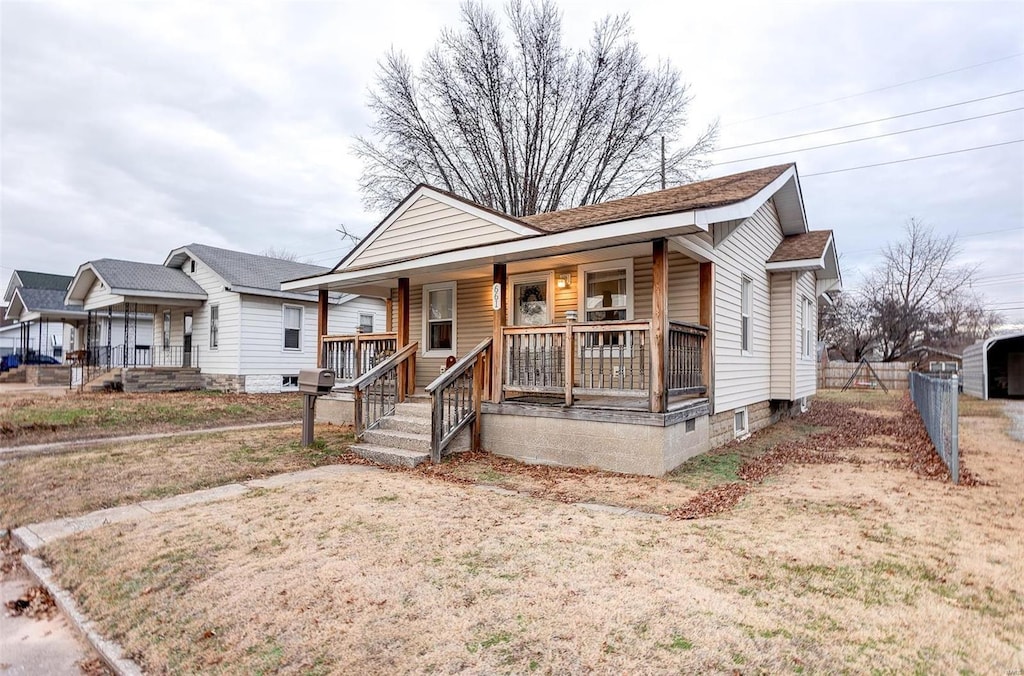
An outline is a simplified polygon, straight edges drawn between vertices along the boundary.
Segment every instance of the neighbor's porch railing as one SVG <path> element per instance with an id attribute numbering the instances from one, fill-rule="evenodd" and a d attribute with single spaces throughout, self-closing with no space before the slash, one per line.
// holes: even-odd
<path id="1" fill-rule="evenodd" d="M 652 368 L 664 368 L 666 389 L 669 396 L 700 394 L 706 392 L 702 363 L 707 328 L 697 325 L 671 321 L 665 339 L 664 364 L 652 365 L 652 329 L 650 320 L 583 323 L 568 322 L 564 325 L 549 325 L 533 327 L 507 327 L 502 330 L 502 388 L 503 398 L 510 396 L 547 399 L 562 398 L 565 406 L 571 406 L 581 398 L 617 398 L 624 407 L 649 409 Z"/>
<path id="2" fill-rule="evenodd" d="M 432 422 L 431 429 L 431 458 L 434 463 L 440 462 L 443 452 L 460 431 L 468 424 L 472 424 L 472 449 L 479 451 L 482 395 L 489 387 L 492 339 L 488 337 L 426 387 L 426 391 L 431 397 Z"/>
<path id="3" fill-rule="evenodd" d="M 341 383 L 355 380 L 395 353 L 397 349 L 397 334 L 393 332 L 346 335 L 325 335 L 320 340 L 320 367 L 332 370 L 335 374 L 337 382 Z"/>
<path id="4" fill-rule="evenodd" d="M 181 346 L 118 346 L 96 346 L 68 353 L 68 361 L 71 365 L 70 387 L 80 387 L 116 368 L 150 368 L 154 367 L 199 368 L 199 348 L 195 344 L 189 347 Z"/>
<path id="5" fill-rule="evenodd" d="M 415 381 L 415 355 L 419 344 L 414 342 L 407 345 L 366 372 L 348 386 L 353 393 L 354 403 L 354 424 L 356 437 L 361 438 L 364 432 L 379 425 L 383 418 L 394 414 L 398 402 L 403 399 L 409 384 Z"/>

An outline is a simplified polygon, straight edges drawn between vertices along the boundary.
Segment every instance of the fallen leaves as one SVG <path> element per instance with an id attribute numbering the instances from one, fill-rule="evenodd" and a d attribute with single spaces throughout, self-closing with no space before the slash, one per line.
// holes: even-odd
<path id="1" fill-rule="evenodd" d="M 34 619 L 41 619 L 46 620 L 51 619 L 57 614 L 57 607 L 51 595 L 41 585 L 28 588 L 19 598 L 5 602 L 7 613 L 10 617 L 22 616 Z"/>

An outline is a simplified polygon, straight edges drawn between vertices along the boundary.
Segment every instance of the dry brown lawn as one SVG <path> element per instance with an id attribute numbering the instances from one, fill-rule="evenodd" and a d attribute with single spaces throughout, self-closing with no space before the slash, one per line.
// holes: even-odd
<path id="1" fill-rule="evenodd" d="M 352 441 L 351 429 L 324 425 L 316 427 L 316 444 L 305 449 L 300 446 L 301 425 L 182 436 L 142 442 L 110 444 L 65 454 L 28 457 L 0 463 L 0 527 L 6 528 L 89 512 L 93 510 L 179 494 L 238 481 L 309 468 L 350 458 L 348 448 Z"/>
<path id="2" fill-rule="evenodd" d="M 298 421 L 301 417 L 301 396 L 295 393 L 273 394 L 237 394 L 208 391 L 167 393 L 87 393 L 67 392 L 58 397 L 51 391 L 30 392 L 17 391 L 0 394 L 0 447 L 110 437 L 134 434 L 187 430 L 265 422 Z"/>
<path id="3" fill-rule="evenodd" d="M 809 672 L 956 673 L 1018 673 L 1024 666 L 1024 509 L 1020 477 L 1024 474 L 1024 447 L 1005 436 L 1006 420 L 994 414 L 961 418 L 966 461 L 983 485 L 957 487 L 893 462 L 900 449 L 868 442 L 847 450 L 849 459 L 817 464 L 790 463 L 755 484 L 735 508 L 707 519 L 659 521 L 592 512 L 554 500 L 500 495 L 422 472 L 356 474 L 283 488 L 103 529 L 52 545 L 43 553 L 92 618 L 151 673 L 390 673 L 394 672 L 547 673 Z M 892 399 L 853 403 L 866 411 L 891 409 Z M 646 491 L 654 480 L 640 479 L 635 486 Z"/>

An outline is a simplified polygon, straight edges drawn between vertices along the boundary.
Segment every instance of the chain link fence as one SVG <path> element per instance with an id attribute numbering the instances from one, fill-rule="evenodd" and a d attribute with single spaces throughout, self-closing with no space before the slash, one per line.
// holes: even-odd
<path id="1" fill-rule="evenodd" d="M 939 456 L 949 469 L 950 475 L 954 485 L 959 482 L 958 414 L 958 400 L 959 382 L 955 374 L 950 377 L 936 377 L 917 372 L 910 372 L 909 377 L 910 395 L 922 419 Z"/>

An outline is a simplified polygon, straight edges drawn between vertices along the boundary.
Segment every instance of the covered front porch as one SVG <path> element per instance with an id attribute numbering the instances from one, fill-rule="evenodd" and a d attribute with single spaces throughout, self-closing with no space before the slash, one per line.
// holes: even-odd
<path id="1" fill-rule="evenodd" d="M 470 435 L 469 445 L 538 462 L 595 465 L 620 471 L 660 474 L 706 449 L 709 388 L 713 266 L 682 251 L 664 238 L 647 242 L 454 270 L 425 270 L 344 290 L 356 293 L 375 293 L 388 298 L 388 325 L 382 334 L 320 335 L 319 365 L 336 372 L 338 397 L 352 404 L 352 420 L 361 436 L 395 414 L 407 398 L 419 394 L 430 397 L 431 417 L 430 451 L 436 462 L 460 433 Z M 590 439 L 590 450 L 575 458 L 560 457 L 549 442 L 571 427 L 579 439 Z M 322 316 L 327 291 L 320 290 Z M 620 439 L 624 427 L 633 433 Z"/>

